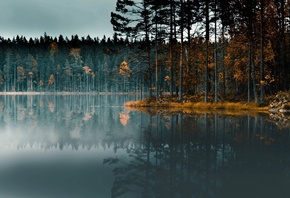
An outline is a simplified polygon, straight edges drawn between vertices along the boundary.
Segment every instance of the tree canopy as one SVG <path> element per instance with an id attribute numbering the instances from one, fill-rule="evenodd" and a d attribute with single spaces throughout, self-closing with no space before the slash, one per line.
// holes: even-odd
<path id="1" fill-rule="evenodd" d="M 168 92 L 172 95 L 178 94 L 181 101 L 185 95 L 199 95 L 204 97 L 204 101 L 243 100 L 262 102 L 266 94 L 272 94 L 282 90 L 289 90 L 290 79 L 289 62 L 290 64 L 289 28 L 290 14 L 288 10 L 289 5 L 288 1 L 280 0 L 258 0 L 254 1 L 242 0 L 205 0 L 201 1 L 189 0 L 116 0 L 116 8 L 111 14 L 111 22 L 115 32 L 112 38 L 105 36 L 101 39 L 88 36 L 80 38 L 75 34 L 70 38 L 65 38 L 61 35 L 57 38 L 53 38 L 45 34 L 38 38 L 30 39 L 20 36 L 10 39 L 0 38 L 0 91 L 35 91 L 130 92 L 140 92 L 147 91 L 159 97 L 161 93 Z"/>

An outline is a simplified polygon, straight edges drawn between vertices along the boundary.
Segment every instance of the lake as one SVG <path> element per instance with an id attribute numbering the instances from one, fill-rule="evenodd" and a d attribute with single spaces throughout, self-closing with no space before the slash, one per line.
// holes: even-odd
<path id="1" fill-rule="evenodd" d="M 207 198 L 243 198 L 290 197 L 290 128 L 279 125 L 267 114 L 247 114 L 239 115 L 234 113 L 220 114 L 200 112 L 193 113 L 179 112 L 172 114 L 165 111 L 155 112 L 142 112 L 126 109 L 123 104 L 128 101 L 138 99 L 137 95 L 70 95 L 0 96 L 0 197 L 9 198 L 53 198 L 132 197 L 185 198 L 190 197 Z"/>

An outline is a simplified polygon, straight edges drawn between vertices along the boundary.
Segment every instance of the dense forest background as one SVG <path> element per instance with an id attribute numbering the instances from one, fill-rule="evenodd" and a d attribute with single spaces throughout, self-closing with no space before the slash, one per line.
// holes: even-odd
<path id="1" fill-rule="evenodd" d="M 159 96 L 163 92 L 167 92 L 173 95 L 178 95 L 180 100 L 185 95 L 201 95 L 205 101 L 242 100 L 262 102 L 267 94 L 275 94 L 278 90 L 290 90 L 290 73 L 289 68 L 290 56 L 290 3 L 285 0 L 181 0 L 117 0 L 115 10 L 111 14 L 111 21 L 115 34 L 111 37 L 93 38 L 89 36 L 80 38 L 76 35 L 66 39 L 61 35 L 57 38 L 53 38 L 45 34 L 39 38 L 32 38 L 28 40 L 21 35 L 11 39 L 0 38 L 0 91 L 6 91 L 103 92 L 147 92 L 151 95 Z"/>

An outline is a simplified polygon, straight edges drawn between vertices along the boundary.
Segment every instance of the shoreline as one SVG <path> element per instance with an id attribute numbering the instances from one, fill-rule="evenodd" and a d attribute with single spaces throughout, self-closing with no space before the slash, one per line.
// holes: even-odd
<path id="1" fill-rule="evenodd" d="M 111 94 L 120 95 L 134 95 L 138 93 L 132 92 L 98 92 L 0 92 L 0 96 L 12 95 L 107 95 Z"/>
<path id="2" fill-rule="evenodd" d="M 245 102 L 231 102 L 227 101 L 223 102 L 210 102 L 206 103 L 198 101 L 185 101 L 185 100 L 181 102 L 176 100 L 172 100 L 172 98 L 167 98 L 167 100 L 157 100 L 150 98 L 146 98 L 142 100 L 133 101 L 129 101 L 124 104 L 125 107 L 136 110 L 152 109 L 153 110 L 159 109 L 163 111 L 173 111 L 171 112 L 180 111 L 210 111 L 208 112 L 217 111 L 221 112 L 224 111 L 231 111 L 229 112 L 239 111 L 245 113 L 249 112 L 266 113 L 290 113 L 290 110 L 281 108 L 273 107 L 273 102 L 269 104 L 262 106 L 253 102 L 249 103 Z M 52 95 L 135 95 L 139 93 L 134 92 L 44 92 L 46 91 L 40 92 L 16 92 L 10 91 L 12 92 L 0 92 L 0 96 L 21 96 L 21 95 L 25 96 Z"/>
<path id="3" fill-rule="evenodd" d="M 185 103 L 177 102 L 166 102 L 152 101 L 148 101 L 144 100 L 142 101 L 138 100 L 140 101 L 130 101 L 126 103 L 125 102 L 125 107 L 135 109 L 161 109 L 167 111 L 183 111 L 181 110 L 188 111 L 235 111 L 246 112 L 269 113 L 269 106 L 266 106 L 260 107 L 255 103 L 230 102 L 220 102 L 216 103 L 210 102 L 206 103 L 200 102 L 183 102 Z"/>
<path id="4" fill-rule="evenodd" d="M 125 107 L 142 109 L 147 108 L 151 109 L 152 108 L 159 108 L 170 111 L 171 110 L 202 111 L 224 111 L 239 112 L 237 111 L 244 112 L 252 112 L 272 114 L 274 113 L 281 114 L 290 114 L 290 93 L 288 92 L 279 91 L 275 95 L 267 96 L 264 102 L 259 103 L 251 102 L 249 103 L 243 100 L 239 101 L 233 101 L 235 102 L 229 101 L 216 102 L 211 101 L 206 103 L 202 102 L 202 97 L 196 96 L 185 96 L 183 101 L 179 101 L 177 97 L 173 97 L 169 96 L 156 99 L 155 97 L 147 98 L 142 100 L 134 101 L 130 101 L 125 103 Z"/>

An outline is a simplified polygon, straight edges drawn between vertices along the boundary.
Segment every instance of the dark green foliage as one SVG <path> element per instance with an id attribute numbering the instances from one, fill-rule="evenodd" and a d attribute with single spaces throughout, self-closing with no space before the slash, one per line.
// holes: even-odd
<path id="1" fill-rule="evenodd" d="M 139 61 L 131 57 L 129 59 L 128 55 L 140 46 L 139 42 L 135 43 L 131 43 L 128 49 L 129 41 L 115 37 L 114 40 L 104 37 L 101 41 L 97 38 L 93 39 L 89 36 L 80 38 L 76 35 L 72 35 L 71 39 L 65 38 L 61 35 L 57 38 L 53 38 L 45 34 L 45 35 L 38 38 L 28 40 L 24 37 L 17 37 L 11 41 L 1 38 L 0 47 L 0 91 L 66 91 L 75 92 L 108 91 L 113 92 L 124 91 L 129 92 L 138 91 L 142 88 L 141 79 Z M 127 61 L 134 77 L 129 79 L 119 75 L 119 71 L 118 67 L 124 59 Z"/>
<path id="2" fill-rule="evenodd" d="M 290 3 L 280 0 L 275 1 L 263 0 L 201 0 L 116 0 L 116 6 L 111 15 L 111 23 L 115 32 L 112 39 L 105 36 L 101 39 L 88 36 L 80 38 L 76 34 L 69 38 L 65 38 L 61 35 L 57 38 L 53 38 L 45 34 L 39 38 L 29 39 L 19 35 L 11 40 L 0 38 L 0 91 L 76 91 L 89 92 L 93 91 L 116 92 L 140 92 L 147 91 L 157 97 L 162 93 L 170 92 L 172 96 L 176 93 L 181 98 L 185 95 L 204 94 L 204 101 L 210 100 L 214 94 L 215 102 L 231 98 L 258 102 L 262 103 L 266 96 L 275 93 L 280 90 L 289 90 L 289 66 L 290 60 L 288 24 L 289 15 L 286 10 Z M 119 75 L 120 65 L 124 60 L 127 64 L 131 71 L 130 75 Z"/>

